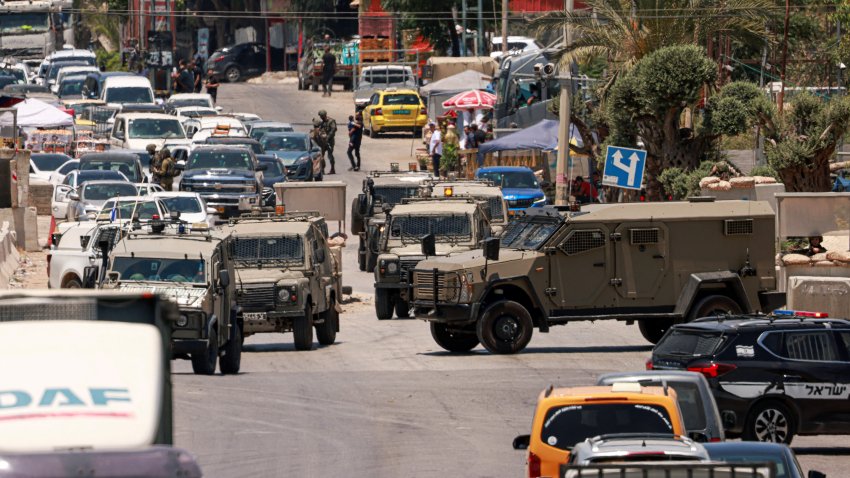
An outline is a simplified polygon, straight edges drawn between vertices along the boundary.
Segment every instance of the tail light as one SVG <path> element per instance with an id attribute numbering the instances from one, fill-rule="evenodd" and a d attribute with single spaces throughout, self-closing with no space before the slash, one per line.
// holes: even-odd
<path id="1" fill-rule="evenodd" d="M 224 56 L 220 56 L 212 60 L 214 64 L 215 63 L 218 63 L 224 60 Z"/>
<path id="2" fill-rule="evenodd" d="M 736 369 L 737 365 L 712 362 L 708 363 L 695 363 L 687 368 L 688 371 L 695 372 L 703 374 L 707 378 L 716 378 L 726 374 Z"/>
<path id="3" fill-rule="evenodd" d="M 380 116 L 384 113 L 382 113 L 382 108 L 376 108 L 374 111 L 374 115 Z"/>
<path id="4" fill-rule="evenodd" d="M 528 453 L 527 464 L 528 478 L 538 478 L 542 475 L 541 466 L 541 461 L 539 457 L 534 453 L 529 451 Z"/>
<path id="5" fill-rule="evenodd" d="M 153 220 L 159 220 L 160 218 L 159 214 L 153 214 L 151 218 Z"/>
<path id="6" fill-rule="evenodd" d="M 427 108 L 423 107 L 421 107 L 420 110 L 420 115 L 427 115 Z"/>
<path id="7" fill-rule="evenodd" d="M 652 370 L 654 369 L 652 361 L 652 359 L 651 357 L 647 359 L 645 363 L 645 369 L 648 370 Z"/>

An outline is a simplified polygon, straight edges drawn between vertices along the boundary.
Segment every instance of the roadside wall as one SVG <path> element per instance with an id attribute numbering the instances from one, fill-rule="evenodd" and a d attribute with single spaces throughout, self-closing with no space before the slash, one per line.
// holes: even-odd
<path id="1" fill-rule="evenodd" d="M 10 279 L 18 268 L 20 260 L 20 256 L 17 248 L 15 231 L 11 229 L 9 221 L 4 221 L 0 227 L 0 289 L 6 289 L 10 288 Z"/>

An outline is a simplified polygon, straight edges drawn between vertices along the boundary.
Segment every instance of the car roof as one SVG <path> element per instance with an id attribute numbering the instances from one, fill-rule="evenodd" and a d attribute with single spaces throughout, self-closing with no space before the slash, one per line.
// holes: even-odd
<path id="1" fill-rule="evenodd" d="M 739 218 L 750 218 L 775 219 L 775 214 L 769 203 L 765 201 L 726 200 L 713 202 L 688 202 L 682 201 L 642 203 L 619 203 L 593 209 L 584 214 L 571 216 L 571 222 L 636 221 L 645 221 L 650 218 L 654 221 L 664 221 L 677 220 L 690 221 L 694 218 L 721 220 Z"/>
<path id="2" fill-rule="evenodd" d="M 259 120 L 261 121 L 256 121 L 251 124 L 253 129 L 272 126 L 292 127 L 292 123 L 285 122 L 265 120 Z"/>
<path id="3" fill-rule="evenodd" d="M 402 94 L 414 94 L 420 96 L 417 90 L 406 88 L 391 88 L 389 89 L 380 90 L 378 91 L 381 95 Z"/>
<path id="4" fill-rule="evenodd" d="M 238 119 L 233 117 L 224 115 L 213 117 L 204 117 L 194 118 L 191 120 L 199 123 L 202 128 L 214 127 L 218 125 L 226 125 L 243 127 L 244 129 L 244 124 Z"/>
<path id="5" fill-rule="evenodd" d="M 185 197 L 189 197 L 200 198 L 200 194 L 196 192 L 182 191 L 161 191 L 159 192 L 153 192 L 150 196 L 154 198 L 162 198 Z"/>
<path id="6" fill-rule="evenodd" d="M 801 328 L 825 328 L 837 326 L 842 327 L 850 327 L 850 321 L 842 319 L 822 319 L 791 317 L 760 316 L 738 316 L 708 317 L 687 323 L 674 326 L 675 329 L 682 329 L 708 331 L 732 332 L 747 328 L 758 329 L 778 328 L 782 329 Z"/>
<path id="7" fill-rule="evenodd" d="M 121 240 L 123 244 L 119 247 L 112 248 L 114 255 L 126 257 L 132 254 L 138 257 L 142 254 L 148 253 L 155 255 L 152 257 L 183 257 L 189 250 L 193 255 L 198 254 L 202 257 L 209 258 L 221 241 L 215 240 L 208 240 L 207 236 L 191 235 L 178 235 L 169 233 L 161 234 L 143 232 L 130 235 Z"/>
<path id="8" fill-rule="evenodd" d="M 81 183 L 80 178 L 85 179 L 90 177 L 95 178 L 99 177 L 104 178 L 116 177 L 121 178 L 127 178 L 123 174 L 118 171 L 106 170 L 76 170 L 78 183 Z"/>
<path id="9" fill-rule="evenodd" d="M 133 162 L 139 159 L 136 153 L 128 152 L 123 152 L 120 150 L 115 150 L 117 151 L 87 153 L 80 157 L 81 162 L 84 161 L 104 161 L 127 162 Z"/>
<path id="10" fill-rule="evenodd" d="M 260 144 L 259 141 L 247 136 L 212 136 L 205 139 L 207 144 Z"/>
<path id="11" fill-rule="evenodd" d="M 523 166 L 492 166 L 490 167 L 484 167 L 480 168 L 476 171 L 476 175 L 482 172 L 529 172 L 533 173 L 533 170 L 527 167 Z"/>
<path id="12" fill-rule="evenodd" d="M 212 144 L 200 143 L 192 149 L 192 153 L 200 151 L 213 151 L 236 152 L 252 152 L 251 148 L 247 145 L 239 144 Z"/>
<path id="13" fill-rule="evenodd" d="M 211 99 L 211 95 L 206 93 L 175 93 L 170 96 L 166 102 L 166 103 L 173 100 L 188 99 Z"/>
<path id="14" fill-rule="evenodd" d="M 93 180 L 84 182 L 85 186 L 98 185 L 106 184 L 119 185 L 127 185 L 134 188 L 137 186 L 132 183 L 122 180 Z"/>
<path id="15" fill-rule="evenodd" d="M 540 394 L 541 401 L 546 400 L 550 400 L 559 401 L 559 399 L 569 398 L 582 399 L 582 398 L 595 397 L 603 398 L 608 397 L 621 397 L 631 400 L 640 400 L 649 397 L 663 397 L 668 396 L 662 387 L 652 386 L 647 387 L 641 386 L 640 392 L 628 392 L 614 391 L 614 387 L 610 385 L 606 386 L 591 386 L 569 387 L 553 388 L 545 390 Z M 604 401 L 599 401 L 598 403 L 604 403 Z"/>
<path id="16" fill-rule="evenodd" d="M 151 87 L 150 81 L 147 78 L 133 75 L 122 75 L 118 76 L 112 76 L 104 78 L 104 88 L 112 86 L 142 86 Z"/>
<path id="17" fill-rule="evenodd" d="M 120 118 L 131 119 L 157 119 L 166 120 L 179 121 L 175 116 L 163 113 L 151 112 L 130 112 L 126 113 L 120 113 L 116 115 L 116 119 Z"/>

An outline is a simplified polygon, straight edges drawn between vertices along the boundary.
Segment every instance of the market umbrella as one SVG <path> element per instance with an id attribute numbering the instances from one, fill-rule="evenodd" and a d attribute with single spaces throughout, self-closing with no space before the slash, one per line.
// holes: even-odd
<path id="1" fill-rule="evenodd" d="M 496 101 L 496 96 L 488 92 L 479 90 L 470 90 L 458 94 L 450 98 L 442 103 L 443 107 L 447 109 L 493 109 Z"/>

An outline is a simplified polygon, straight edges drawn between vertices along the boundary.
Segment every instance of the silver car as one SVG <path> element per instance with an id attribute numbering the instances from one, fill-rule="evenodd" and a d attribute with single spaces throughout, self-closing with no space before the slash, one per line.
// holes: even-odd
<path id="1" fill-rule="evenodd" d="M 589 465 L 598 464 L 664 461 L 662 462 L 677 461 L 704 462 L 710 461 L 709 454 L 702 445 L 688 438 L 674 435 L 646 434 L 614 434 L 594 437 L 579 443 L 574 447 L 570 455 L 570 465 Z"/>
<path id="2" fill-rule="evenodd" d="M 74 221 L 94 219 L 98 211 L 100 211 L 105 202 L 112 198 L 120 196 L 135 196 L 137 193 L 136 185 L 125 181 L 105 180 L 86 181 L 81 185 L 78 192 L 72 192 L 68 194 L 69 202 L 68 206 L 67 219 L 70 221 Z"/>

